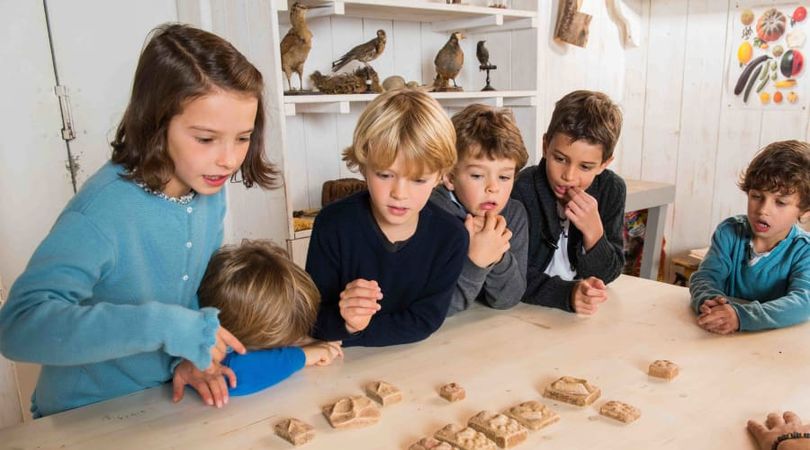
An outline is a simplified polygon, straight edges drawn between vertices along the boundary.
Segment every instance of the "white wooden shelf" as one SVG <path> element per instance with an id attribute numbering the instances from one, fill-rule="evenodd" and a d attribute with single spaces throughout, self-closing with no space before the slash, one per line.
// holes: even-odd
<path id="1" fill-rule="evenodd" d="M 310 10 L 307 14 L 309 18 L 332 15 L 387 20 L 424 22 L 431 23 L 434 31 L 439 32 L 457 31 L 486 32 L 537 28 L 537 11 L 531 11 L 433 2 L 400 0 L 352 0 L 340 1 L 302 0 L 303 5 L 323 7 Z M 276 0 L 277 9 L 281 13 L 288 9 L 283 0 Z M 281 24 L 289 23 L 288 15 L 284 13 L 278 17 Z"/>
<path id="2" fill-rule="evenodd" d="M 349 114 L 350 110 L 350 103 L 371 102 L 378 94 L 347 94 L 345 95 L 300 95 L 284 96 L 285 115 L 294 116 L 298 114 L 333 113 Z M 440 92 L 429 93 L 445 106 L 451 107 L 456 106 L 467 106 L 471 100 L 499 107 L 505 107 L 536 106 L 537 91 L 498 91 Z"/>

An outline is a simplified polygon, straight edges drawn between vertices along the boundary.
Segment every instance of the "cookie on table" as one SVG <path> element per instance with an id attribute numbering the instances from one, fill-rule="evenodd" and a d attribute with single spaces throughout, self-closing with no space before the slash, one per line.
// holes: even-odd
<path id="1" fill-rule="evenodd" d="M 441 387 L 439 392 L 440 396 L 451 402 L 459 401 L 466 398 L 466 393 L 463 387 L 454 382 L 445 385 Z"/>
<path id="2" fill-rule="evenodd" d="M 275 434 L 296 446 L 302 445 L 311 441 L 314 437 L 314 427 L 298 419 L 293 418 L 289 418 L 275 424 L 274 428 Z"/>
<path id="3" fill-rule="evenodd" d="M 332 427 L 337 429 L 350 428 L 357 428 L 372 425 L 378 422 L 380 417 L 380 412 L 376 405 L 371 400 L 364 396 L 352 396 L 343 398 L 332 404 L 323 407 L 322 412 Z"/>
<path id="4" fill-rule="evenodd" d="M 678 365 L 671 361 L 667 360 L 657 360 L 650 364 L 648 372 L 650 376 L 667 380 L 673 380 L 679 373 L 679 369 Z"/>
<path id="5" fill-rule="evenodd" d="M 425 437 L 410 446 L 407 450 L 456 450 L 457 448 L 453 446 L 446 442 L 440 441 L 432 437 Z"/>
<path id="6" fill-rule="evenodd" d="M 504 411 L 504 414 L 516 420 L 525 427 L 531 430 L 538 430 L 557 422 L 561 418 L 558 414 L 550 408 L 543 404 L 537 401 L 531 400 L 516 405 Z"/>
<path id="7" fill-rule="evenodd" d="M 638 419 L 642 415 L 639 409 L 626 403 L 618 401 L 609 401 L 600 408 L 600 414 L 613 419 L 626 423 L 632 422 Z"/>
<path id="8" fill-rule="evenodd" d="M 484 410 L 471 417 L 468 422 L 468 426 L 484 434 L 500 448 L 511 448 L 521 443 L 527 439 L 528 435 L 528 430 L 516 420 L 506 415 L 498 413 L 494 413 Z"/>
<path id="9" fill-rule="evenodd" d="M 433 435 L 437 439 L 446 442 L 463 450 L 497 450 L 496 444 L 485 436 L 483 433 L 479 432 L 472 428 L 464 427 L 454 424 L 448 424 Z"/>
<path id="10" fill-rule="evenodd" d="M 384 381 L 375 381 L 365 385 L 364 389 L 367 396 L 383 406 L 387 406 L 402 401 L 402 393 L 398 388 Z"/>
<path id="11" fill-rule="evenodd" d="M 586 406 L 591 404 L 601 396 L 601 390 L 587 381 L 588 380 L 567 376 L 563 376 L 546 387 L 543 395 L 548 398 L 578 406 Z"/>

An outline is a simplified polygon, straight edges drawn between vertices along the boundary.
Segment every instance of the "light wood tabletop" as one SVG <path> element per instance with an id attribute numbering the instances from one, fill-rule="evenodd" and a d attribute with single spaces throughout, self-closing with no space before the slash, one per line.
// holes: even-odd
<path id="1" fill-rule="evenodd" d="M 561 421 L 529 435 L 528 440 L 516 448 L 569 449 L 750 449 L 755 448 L 744 427 L 748 417 L 763 420 L 769 411 L 791 409 L 810 419 L 810 324 L 785 329 L 723 337 L 710 334 L 696 327 L 687 289 L 624 275 L 609 286 L 610 297 L 595 316 L 587 317 L 525 304 L 504 312 L 478 307 L 448 319 L 441 330 L 422 343 L 386 348 L 348 348 L 344 360 L 326 368 L 306 368 L 278 385 L 251 396 L 235 398 L 222 410 L 203 406 L 192 390 L 180 404 L 171 404 L 169 386 L 165 386 L 0 430 L 0 448 L 9 449 L 158 449 L 171 448 L 194 449 L 288 449 L 294 447 L 273 434 L 274 423 L 293 416 L 315 426 L 316 437 L 305 449 L 405 449 L 413 442 L 449 423 L 461 424 L 482 409 L 497 411 L 527 400 L 540 400 L 559 413 Z M 382 417 L 375 426 L 352 430 L 332 430 L 321 413 L 321 407 L 341 397 L 362 394 L 362 385 L 377 379 L 390 382 L 403 390 L 404 401 L 381 409 Z M 593 405 L 581 408 L 542 398 L 544 387 L 564 374 L 584 378 L 602 389 L 602 396 Z M 641 419 L 626 425 L 598 415 L 598 408 L 608 400 L 620 400 L 641 408 Z M 650 378 L 645 371 L 655 359 L 669 359 L 680 365 L 681 374 L 671 382 Z M 438 388 L 449 381 L 461 384 L 467 391 L 467 399 L 451 404 L 438 396 Z"/>

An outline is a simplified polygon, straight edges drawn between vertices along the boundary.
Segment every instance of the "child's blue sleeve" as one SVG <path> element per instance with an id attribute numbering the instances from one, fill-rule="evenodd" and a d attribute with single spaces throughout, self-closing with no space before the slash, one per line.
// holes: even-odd
<path id="1" fill-rule="evenodd" d="M 700 307 L 705 301 L 718 296 L 726 297 L 728 295 L 724 288 L 732 270 L 731 256 L 734 239 L 734 222 L 727 220 L 718 226 L 713 235 L 710 248 L 699 268 L 690 279 L 691 306 L 696 313 L 700 313 Z"/>
<path id="2" fill-rule="evenodd" d="M 76 212 L 66 212 L 59 219 L 51 232 L 36 250 L 24 273 L 16 281 L 10 291 L 7 303 L 0 311 L 0 352 L 9 359 L 55 366 L 72 366 L 96 363 L 146 352 L 163 351 L 170 355 L 188 359 L 203 371 L 210 363 L 210 348 L 214 343 L 219 325 L 216 308 L 198 310 L 161 302 L 157 299 L 125 299 L 135 288 L 120 286 L 122 298 L 106 300 L 93 297 L 96 286 L 109 275 L 117 263 L 129 263 L 119 261 L 111 240 L 84 215 Z"/>
<path id="3" fill-rule="evenodd" d="M 739 317 L 740 331 L 751 331 L 786 327 L 810 320 L 810 251 L 804 251 L 795 258 L 796 262 L 790 270 L 787 292 L 784 296 L 767 301 L 752 301 L 748 303 L 731 303 Z"/>
<path id="4" fill-rule="evenodd" d="M 243 355 L 231 352 L 222 363 L 231 368 L 237 377 L 237 388 L 229 388 L 230 395 L 237 396 L 252 394 L 274 385 L 287 378 L 305 366 L 306 358 L 303 350 L 298 347 L 284 347 L 279 348 L 250 351 Z"/>

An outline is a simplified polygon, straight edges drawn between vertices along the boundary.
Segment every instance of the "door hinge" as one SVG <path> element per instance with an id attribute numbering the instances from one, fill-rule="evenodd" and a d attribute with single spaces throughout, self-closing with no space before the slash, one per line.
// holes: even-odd
<path id="1" fill-rule="evenodd" d="M 61 131 L 63 139 L 67 141 L 75 139 L 76 135 L 73 126 L 73 121 L 68 87 L 66 86 L 57 85 L 54 89 L 59 101 L 63 123 L 63 127 Z"/>

